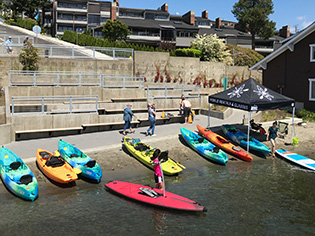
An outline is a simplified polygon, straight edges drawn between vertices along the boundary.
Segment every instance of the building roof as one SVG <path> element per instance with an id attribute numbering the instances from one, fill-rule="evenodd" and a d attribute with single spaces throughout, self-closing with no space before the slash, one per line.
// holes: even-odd
<path id="1" fill-rule="evenodd" d="M 250 68 L 250 70 L 258 69 L 262 68 L 263 69 L 267 69 L 267 64 L 275 58 L 277 57 L 287 50 L 294 51 L 294 45 L 296 44 L 315 31 L 315 20 L 312 24 L 302 31 L 294 35 L 283 41 L 283 45 L 280 47 L 278 49 Z"/>
<path id="2" fill-rule="evenodd" d="M 199 34 L 201 35 L 205 34 L 209 35 L 211 34 L 215 34 L 221 38 L 230 37 L 242 37 L 242 36 L 246 37 L 250 37 L 250 34 L 242 32 L 242 31 L 237 30 L 233 28 L 227 27 L 223 27 L 219 29 L 215 28 L 199 28 Z"/>
<path id="3" fill-rule="evenodd" d="M 130 27 L 144 28 L 159 29 L 162 27 L 165 28 L 172 28 L 181 29 L 194 30 L 198 31 L 198 27 L 191 25 L 188 24 L 184 22 L 176 23 L 173 22 L 175 21 L 165 21 L 146 19 L 138 19 L 126 18 L 122 18 L 118 17 L 117 19 L 121 21 Z"/>

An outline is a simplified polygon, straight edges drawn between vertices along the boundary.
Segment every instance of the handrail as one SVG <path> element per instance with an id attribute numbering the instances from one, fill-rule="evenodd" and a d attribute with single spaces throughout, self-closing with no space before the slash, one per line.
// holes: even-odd
<path id="1" fill-rule="evenodd" d="M 89 58 L 96 59 L 119 60 L 133 60 L 134 56 L 134 49 L 130 48 L 121 48 L 99 47 L 86 47 L 77 45 L 69 47 L 70 46 L 64 46 L 49 44 L 33 44 L 33 46 L 39 49 L 38 53 L 40 57 L 49 58 Z M 17 56 L 18 54 L 17 52 L 22 50 L 25 46 L 19 42 L 15 44 L 13 40 L 12 46 L 15 53 L 13 56 Z M 6 41 L 2 41 L 4 42 L 0 42 L 1 48 L 0 56 L 4 56 L 7 55 L 6 50 Z"/>
<path id="2" fill-rule="evenodd" d="M 104 88 L 114 87 L 125 88 L 144 87 L 144 77 L 135 76 L 127 75 L 104 75 L 100 73 L 92 72 L 82 72 L 60 71 L 25 71 L 9 70 L 9 86 L 39 86 L 43 85 L 58 86 L 70 85 L 77 86 L 101 86 Z M 112 85 L 106 85 L 107 80 L 113 81 L 116 79 L 120 80 L 118 84 Z M 23 76 L 24 81 L 17 81 L 13 79 L 15 75 L 22 76 L 17 79 L 19 79 Z M 24 78 L 28 76 L 28 79 Z M 44 78 L 40 77 L 44 75 Z"/>
<path id="3" fill-rule="evenodd" d="M 180 98 L 182 94 L 186 96 L 184 97 L 191 98 L 199 98 L 200 96 L 200 86 L 198 85 L 194 86 L 196 85 L 148 85 L 147 88 L 147 99 L 158 98 L 166 98 L 164 99 L 173 98 Z M 150 90 L 164 90 L 164 96 L 151 96 L 150 94 Z M 170 90 L 181 90 L 181 93 L 178 93 L 178 95 L 172 96 L 170 96 L 168 92 Z M 198 92 L 197 95 L 185 94 L 185 93 L 188 89 L 189 91 L 193 90 L 196 90 L 197 88 Z"/>
<path id="4" fill-rule="evenodd" d="M 57 113 L 66 112 L 72 114 L 72 113 L 83 112 L 97 112 L 98 110 L 98 96 L 86 95 L 81 95 L 83 96 L 78 95 L 74 95 L 72 96 L 21 96 L 14 96 L 11 98 L 12 114 L 13 115 L 15 114 L 15 110 L 14 106 L 17 105 L 16 102 L 21 101 L 25 102 L 29 102 L 40 101 L 41 103 L 41 110 L 38 112 L 31 112 L 34 113 L 43 113 L 41 114 L 49 113 L 47 110 L 45 113 L 45 103 L 46 101 L 46 106 L 48 101 L 52 102 L 59 101 L 64 101 L 69 102 L 69 110 L 64 111 L 56 111 L 53 113 Z M 87 109 L 73 110 L 73 102 L 75 101 L 95 101 L 95 109 L 91 109 L 89 110 Z"/>

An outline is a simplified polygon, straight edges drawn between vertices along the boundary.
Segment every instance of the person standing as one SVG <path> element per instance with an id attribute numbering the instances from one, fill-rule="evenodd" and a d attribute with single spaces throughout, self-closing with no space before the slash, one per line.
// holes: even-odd
<path id="1" fill-rule="evenodd" d="M 23 47 L 26 48 L 27 47 L 27 43 L 29 39 L 29 38 L 27 35 L 23 41 Z"/>
<path id="2" fill-rule="evenodd" d="M 7 52 L 8 54 L 12 54 L 13 56 L 14 53 L 12 45 L 12 38 L 10 35 L 8 39 L 6 42 L 6 46 Z"/>
<path id="3" fill-rule="evenodd" d="M 125 123 L 123 131 L 123 135 L 126 135 L 126 129 L 128 129 L 129 128 L 131 133 L 135 133 L 134 132 L 132 129 L 131 125 L 132 117 L 133 117 L 137 118 L 136 117 L 133 113 L 131 109 L 132 105 L 131 104 L 127 104 L 127 105 L 124 110 L 123 121 L 124 119 Z"/>
<path id="4" fill-rule="evenodd" d="M 182 94 L 179 102 L 180 112 L 179 110 L 179 115 L 182 115 L 183 113 L 183 100 L 185 100 L 184 94 Z"/>
<path id="5" fill-rule="evenodd" d="M 162 172 L 160 164 L 161 161 L 163 161 L 163 159 L 160 159 L 160 155 L 161 153 L 160 149 L 156 149 L 154 152 L 152 157 L 151 158 L 152 162 L 153 160 L 153 167 L 155 172 L 154 175 L 156 186 L 157 189 L 163 190 L 163 181 Z"/>
<path id="6" fill-rule="evenodd" d="M 187 99 L 183 99 L 183 103 L 182 101 L 184 111 L 185 123 L 186 124 L 188 124 L 188 118 L 191 111 L 191 104 Z"/>
<path id="7" fill-rule="evenodd" d="M 148 106 L 148 119 L 150 123 L 150 126 L 146 132 L 146 135 L 156 136 L 156 134 L 154 134 L 155 129 L 156 113 L 155 108 L 155 104 L 150 105 L 149 103 Z M 151 129 L 151 133 L 150 135 L 150 131 Z"/>
<path id="8" fill-rule="evenodd" d="M 277 121 L 275 121 L 271 127 L 269 127 L 266 139 L 268 141 L 270 141 L 272 148 L 271 153 L 272 151 L 272 156 L 275 157 L 275 153 L 276 147 L 275 148 L 276 140 L 277 136 L 278 138 L 278 134 Z"/>

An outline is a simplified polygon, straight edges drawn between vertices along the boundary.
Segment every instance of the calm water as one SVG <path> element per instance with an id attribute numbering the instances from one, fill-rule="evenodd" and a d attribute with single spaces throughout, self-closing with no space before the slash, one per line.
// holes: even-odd
<path id="1" fill-rule="evenodd" d="M 0 196 L 0 235 L 145 235 L 315 235 L 315 229 L 315 198 L 315 173 L 310 172 L 299 168 L 279 159 L 262 159 L 251 163 L 240 161 L 230 161 L 226 167 L 206 162 L 204 160 L 185 163 L 188 168 L 185 172 L 177 177 L 166 177 L 166 185 L 168 191 L 184 196 L 199 202 L 209 210 L 205 213 L 191 213 L 163 210 L 146 206 L 126 200 L 111 194 L 104 189 L 104 184 L 110 180 L 120 180 L 153 186 L 153 172 L 144 167 L 136 173 L 125 172 L 105 173 L 101 184 L 92 184 L 81 180 L 77 181 L 77 185 L 70 188 L 61 188 L 49 182 L 40 182 L 40 197 L 33 203 L 24 201 L 12 196 L 1 185 Z M 196 155 L 196 160 L 202 158 Z"/>

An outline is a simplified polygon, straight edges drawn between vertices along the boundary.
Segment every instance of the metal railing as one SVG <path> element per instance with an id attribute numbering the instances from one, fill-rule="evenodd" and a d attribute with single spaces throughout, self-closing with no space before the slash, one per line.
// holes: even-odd
<path id="1" fill-rule="evenodd" d="M 83 113 L 98 112 L 98 96 L 40 96 L 34 96 L 30 97 L 24 96 L 18 96 L 16 97 L 12 97 L 11 102 L 11 111 L 13 116 L 17 113 L 15 111 L 17 106 L 25 106 L 25 103 L 18 104 L 18 102 L 26 102 L 32 106 L 40 106 L 40 108 L 35 111 L 30 111 L 24 110 L 23 113 L 27 112 L 28 113 L 40 113 L 44 114 L 51 113 L 70 113 L 68 114 L 77 113 Z M 58 106 L 58 102 L 64 109 L 47 110 L 47 106 L 51 105 Z M 81 109 L 78 103 L 87 105 L 92 108 L 88 110 L 85 106 Z M 78 108 L 74 109 L 73 107 L 75 101 Z M 66 104 L 69 103 L 69 106 Z M 33 102 L 40 102 L 36 103 Z"/>
<path id="2" fill-rule="evenodd" d="M 199 98 L 200 96 L 200 86 L 188 85 L 166 86 L 168 85 L 148 85 L 147 88 L 147 99 L 157 98 L 161 99 L 176 98 L 180 98 L 182 94 L 186 97 L 189 98 Z M 155 91 L 155 95 L 152 95 L 153 91 Z M 196 95 L 194 94 L 192 93 L 196 93 Z"/>
<path id="3" fill-rule="evenodd" d="M 67 86 L 71 85 L 76 86 L 101 86 L 102 82 L 102 75 L 99 73 L 72 72 L 60 71 L 18 71 L 10 70 L 9 73 L 9 85 L 12 86 Z"/>
<path id="4" fill-rule="evenodd" d="M 111 75 L 103 75 L 102 78 L 102 87 L 105 88 L 144 88 L 144 77 L 131 76 Z"/>
<path id="5" fill-rule="evenodd" d="M 12 42 L 18 45 L 22 45 L 24 40 L 26 36 L 28 37 L 28 41 L 33 44 L 34 44 L 35 41 L 34 37 L 27 35 L 12 35 L 11 38 L 12 38 Z M 5 43 L 8 39 L 11 36 L 8 34 L 4 34 L 6 35 L 0 34 L 0 42 L 4 42 Z"/>
<path id="6" fill-rule="evenodd" d="M 52 71 L 21 71 L 9 70 L 9 85 L 12 86 L 101 86 L 104 88 L 144 88 L 144 77 L 133 76 L 125 75 L 102 75 L 101 73 L 83 72 Z"/>
<path id="7" fill-rule="evenodd" d="M 80 58 L 87 59 L 116 60 L 133 60 L 134 54 L 134 50 L 129 48 L 114 48 L 96 47 L 92 47 L 74 46 L 70 47 L 54 45 L 42 44 L 32 44 L 39 50 L 38 53 L 39 56 L 45 58 L 69 58 L 76 59 Z M 14 56 L 18 56 L 24 47 L 23 44 L 18 44 L 12 43 L 12 47 L 14 52 Z M 1 52 L 0 56 L 6 56 L 7 54 L 6 45 L 5 41 L 1 43 Z"/>

